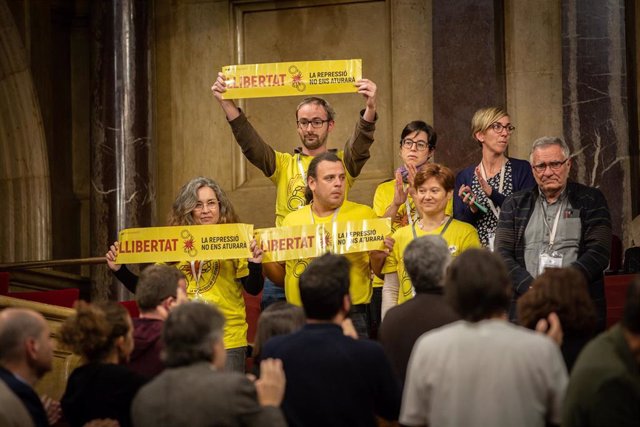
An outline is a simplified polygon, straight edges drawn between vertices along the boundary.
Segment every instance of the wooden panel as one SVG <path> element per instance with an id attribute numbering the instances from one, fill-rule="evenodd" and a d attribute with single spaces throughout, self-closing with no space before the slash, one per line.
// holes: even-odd
<path id="1" fill-rule="evenodd" d="M 234 140 L 224 115 L 208 91 L 218 70 L 227 64 L 354 58 L 363 58 L 363 75 L 377 83 L 379 118 L 371 157 L 350 194 L 352 200 L 370 205 L 376 184 L 391 177 L 398 164 L 397 136 L 408 120 L 421 119 L 431 122 L 431 61 L 424 51 L 430 47 L 430 1 L 420 2 L 406 0 L 390 1 L 185 1 L 171 2 L 165 0 L 158 2 L 156 18 L 157 50 L 157 116 L 159 168 L 158 216 L 162 222 L 179 187 L 190 178 L 199 175 L 211 176 L 227 190 L 243 221 L 254 223 L 257 227 L 271 226 L 274 221 L 275 188 L 259 170 L 246 162 Z M 240 104 L 264 139 L 279 150 L 290 152 L 300 144 L 295 127 L 295 108 L 301 96 L 250 100 Z M 329 139 L 329 147 L 342 147 L 352 131 L 364 101 L 357 93 L 326 96 L 337 111 L 336 127 Z"/>

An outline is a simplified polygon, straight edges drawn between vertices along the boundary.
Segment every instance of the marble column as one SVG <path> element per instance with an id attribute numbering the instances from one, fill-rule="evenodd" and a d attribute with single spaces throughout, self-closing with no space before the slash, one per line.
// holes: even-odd
<path id="1" fill-rule="evenodd" d="M 600 188 L 606 196 L 612 217 L 613 233 L 621 238 L 624 246 L 630 243 L 631 198 L 633 185 L 637 194 L 638 176 L 633 181 L 630 175 L 629 119 L 627 61 L 632 52 L 628 52 L 625 28 L 625 0 L 562 0 L 563 52 L 563 99 L 564 135 L 574 154 L 571 178 L 581 183 Z"/>
<path id="2" fill-rule="evenodd" d="M 94 256 L 103 255 L 111 242 L 117 239 L 117 232 L 124 228 L 153 225 L 155 199 L 152 115 L 151 68 L 152 62 L 152 12 L 153 2 L 144 0 L 102 0 L 92 3 L 92 33 L 93 39 L 92 68 L 91 154 L 92 162 L 91 177 L 92 181 L 91 202 L 92 251 Z M 97 266 L 91 270 L 95 286 L 92 299 L 128 299 L 132 296 L 115 280 L 105 266 Z"/>
<path id="3" fill-rule="evenodd" d="M 511 121 L 517 128 L 511 137 L 508 152 L 509 156 L 522 159 L 528 159 L 532 142 L 539 137 L 545 135 L 563 135 L 562 76 L 562 9 L 561 0 L 537 0 L 533 2 L 519 1 L 505 3 L 505 46 L 507 106 Z"/>
<path id="4" fill-rule="evenodd" d="M 28 60 L 28 53 L 22 40 L 18 26 L 6 1 L 0 0 L 0 84 L 0 202 L 3 208 L 0 217 L 0 262 L 13 262 L 50 259 L 52 250 L 51 234 L 51 197 L 47 148 L 42 116 Z"/>
<path id="5" fill-rule="evenodd" d="M 470 122 L 474 112 L 480 108 L 490 106 L 504 107 L 505 101 L 504 46 L 504 15 L 502 1 L 496 0 L 455 1 L 447 0 L 433 0 L 433 90 L 434 124 L 438 137 L 436 160 L 452 168 L 455 172 L 480 160 L 480 148 L 470 135 Z"/>

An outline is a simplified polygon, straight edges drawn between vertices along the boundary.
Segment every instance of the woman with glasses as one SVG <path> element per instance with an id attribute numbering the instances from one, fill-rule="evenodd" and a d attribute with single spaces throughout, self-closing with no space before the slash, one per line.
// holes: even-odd
<path id="1" fill-rule="evenodd" d="M 399 155 L 402 160 L 402 166 L 395 171 L 395 179 L 391 179 L 379 184 L 374 194 L 373 208 L 377 216 L 392 218 L 392 233 L 403 226 L 413 224 L 421 218 L 414 202 L 413 180 L 417 172 L 423 169 L 435 152 L 437 137 L 435 129 L 423 121 L 412 121 L 405 126 L 401 133 L 399 144 Z M 375 273 L 373 283 L 374 293 L 372 299 L 372 327 L 379 325 L 381 318 L 382 292 L 383 280 L 378 270 L 382 267 L 381 263 L 373 265 Z M 448 202 L 446 210 L 447 215 L 452 216 L 452 203 Z"/>
<path id="2" fill-rule="evenodd" d="M 426 165 L 435 152 L 437 137 L 435 130 L 429 125 L 422 121 L 412 121 L 405 126 L 401 133 L 399 149 L 399 155 L 402 160 L 403 165 L 395 171 L 395 178 L 381 183 L 377 188 L 374 196 L 373 209 L 379 217 L 387 217 L 392 219 L 392 231 L 405 225 L 411 224 L 419 218 L 411 192 L 414 175 Z M 447 214 L 451 214 L 450 206 Z"/>
<path id="3" fill-rule="evenodd" d="M 507 157 L 506 153 L 511 133 L 515 130 L 506 111 L 495 107 L 481 109 L 475 112 L 471 124 L 471 133 L 473 138 L 482 147 L 482 157 L 479 164 L 474 164 L 460 171 L 456 177 L 453 209 L 455 218 L 470 223 L 477 228 L 482 245 L 493 250 L 493 243 L 501 205 L 506 197 L 515 192 L 533 187 L 536 183 L 533 177 L 530 164 L 526 161 Z M 479 209 L 476 203 L 485 207 L 486 212 Z"/>
<path id="4" fill-rule="evenodd" d="M 236 371 L 244 372 L 247 341 L 247 325 L 244 299 L 242 293 L 243 287 L 250 295 L 257 295 L 263 288 L 262 263 L 262 251 L 253 239 L 250 248 L 254 257 L 247 260 L 236 259 L 225 260 L 183 261 L 175 264 L 175 267 L 182 271 L 187 279 L 187 294 L 190 299 L 200 300 L 217 306 L 226 315 L 224 343 L 227 353 L 226 369 Z M 180 189 L 168 218 L 168 225 L 208 225 L 230 223 L 238 223 L 239 220 L 231 203 L 222 189 L 215 181 L 204 177 L 198 177 L 190 181 Z M 126 265 L 114 264 L 119 248 L 116 241 L 106 255 L 107 263 L 116 276 L 130 291 L 135 293 L 138 277 L 127 269 Z"/>

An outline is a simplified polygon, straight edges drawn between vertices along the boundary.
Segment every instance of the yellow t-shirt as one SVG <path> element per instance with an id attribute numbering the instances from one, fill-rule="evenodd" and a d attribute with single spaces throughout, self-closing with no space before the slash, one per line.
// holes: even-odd
<path id="1" fill-rule="evenodd" d="M 291 212 L 296 211 L 305 205 L 305 194 L 307 170 L 314 157 L 300 153 L 292 154 L 280 152 L 276 151 L 276 169 L 273 175 L 268 178 L 276 185 L 276 226 L 282 226 L 284 218 Z M 353 185 L 354 179 L 345 167 L 346 177 L 346 181 L 345 200 L 349 188 Z M 342 161 L 344 156 L 344 150 L 336 150 L 336 154 Z"/>
<path id="2" fill-rule="evenodd" d="M 373 209 L 378 217 L 383 217 L 386 211 L 393 202 L 395 191 L 395 179 L 391 179 L 378 185 L 375 192 L 373 202 Z M 392 218 L 392 233 L 404 226 L 409 225 L 409 221 L 406 207 L 407 203 L 403 203 L 399 208 L 395 218 Z M 412 197 L 408 194 L 407 200 L 413 222 L 419 220 L 419 215 Z M 453 198 L 449 200 L 445 209 L 445 215 L 453 216 Z M 374 275 L 373 287 L 379 287 L 383 286 L 383 280 Z M 405 183 L 405 190 L 407 185 Z"/>
<path id="3" fill-rule="evenodd" d="M 406 226 L 397 230 L 393 235 L 395 242 L 393 249 L 385 261 L 382 271 L 383 274 L 397 273 L 399 282 L 398 301 L 398 305 L 412 298 L 413 294 L 412 284 L 408 274 L 405 269 L 403 255 L 406 248 L 414 238 L 412 226 Z M 453 219 L 442 236 L 448 244 L 451 255 L 456 256 L 465 250 L 471 248 L 480 248 L 481 244 L 476 229 L 467 223 Z M 445 224 L 429 232 L 424 232 L 416 225 L 415 232 L 418 237 L 426 235 L 436 235 L 440 234 Z"/>
<path id="4" fill-rule="evenodd" d="M 351 263 L 350 272 L 350 293 L 352 304 L 368 304 L 371 299 L 372 293 L 368 252 L 359 252 L 345 255 Z M 286 261 L 285 288 L 286 297 L 288 302 L 300 306 L 301 302 L 298 282 L 300 276 L 312 259 L 303 259 Z M 378 218 L 370 207 L 345 200 L 335 218 L 336 222 L 364 219 Z M 283 221 L 282 226 L 288 226 L 329 223 L 334 221 L 333 215 L 321 218 L 314 215 L 312 221 L 312 212 L 309 204 L 303 208 L 287 215 Z"/>
<path id="5" fill-rule="evenodd" d="M 199 289 L 193 275 L 198 276 L 200 267 L 197 262 L 192 271 L 192 266 L 190 262 L 180 262 L 175 266 L 187 277 L 187 294 L 190 299 L 195 299 L 197 291 L 204 301 L 217 307 L 225 317 L 224 336 L 224 344 L 227 349 L 247 346 L 247 325 L 244 299 L 242 293 L 242 285 L 238 279 L 249 275 L 247 259 L 234 259 L 232 260 L 216 260 L 202 261 L 199 283 Z"/>

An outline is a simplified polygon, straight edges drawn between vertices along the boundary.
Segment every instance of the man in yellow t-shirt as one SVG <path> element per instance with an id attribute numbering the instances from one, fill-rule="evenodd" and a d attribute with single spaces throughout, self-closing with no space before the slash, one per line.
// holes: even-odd
<path id="1" fill-rule="evenodd" d="M 360 79 L 355 84 L 358 93 L 364 96 L 366 104 L 360 115 L 351 138 L 345 143 L 343 150 L 328 150 L 327 139 L 335 125 L 335 112 L 327 101 L 318 97 L 310 97 L 303 99 L 297 107 L 296 116 L 297 130 L 302 146 L 295 148 L 293 153 L 276 151 L 262 139 L 243 113 L 232 100 L 223 98 L 226 91 L 226 78 L 223 73 L 218 73 L 217 80 L 211 88 L 214 96 L 225 113 L 237 141 L 247 159 L 264 173 L 276 186 L 276 226 L 280 226 L 286 215 L 301 208 L 306 204 L 304 194 L 307 183 L 306 172 L 312 159 L 316 156 L 328 151 L 333 151 L 343 162 L 345 169 L 345 195 L 370 156 L 369 150 L 372 143 L 377 119 L 376 108 L 377 85 L 368 79 Z M 263 297 L 263 309 L 270 303 L 280 299 L 279 290 L 270 280 L 265 280 Z"/>
<path id="2" fill-rule="evenodd" d="M 335 153 L 328 152 L 316 156 L 310 164 L 307 177 L 308 183 L 307 199 L 312 202 L 298 210 L 291 213 L 284 218 L 282 226 L 290 226 L 315 224 L 378 218 L 370 207 L 345 200 L 346 174 L 343 164 Z M 369 254 L 365 252 L 360 252 L 345 255 L 351 264 L 350 269 L 350 294 L 352 306 L 350 315 L 359 337 L 368 337 L 368 307 L 372 294 L 370 275 Z M 264 264 L 265 271 L 277 270 L 275 276 L 284 276 L 285 289 L 287 301 L 293 304 L 301 305 L 300 294 L 298 284 L 299 277 L 309 264 L 310 259 L 287 260 L 284 270 L 280 264 L 274 263 Z"/>

